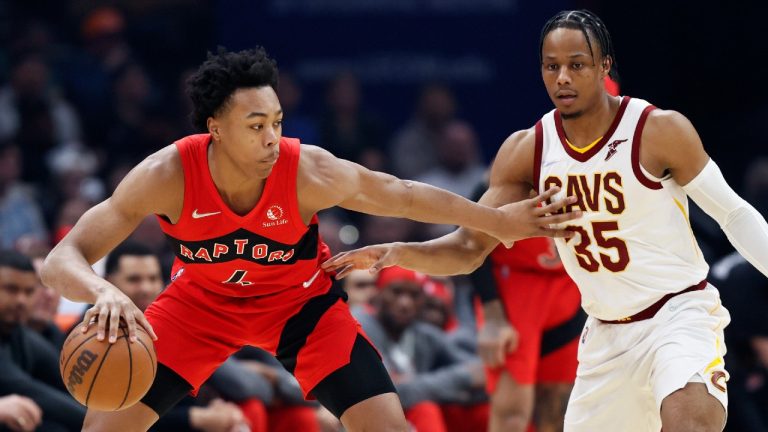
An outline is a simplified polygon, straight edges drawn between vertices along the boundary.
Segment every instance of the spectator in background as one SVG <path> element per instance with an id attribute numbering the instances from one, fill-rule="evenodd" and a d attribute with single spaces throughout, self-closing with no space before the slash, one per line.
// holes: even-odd
<path id="1" fill-rule="evenodd" d="M 35 200 L 32 189 L 19 181 L 23 165 L 21 152 L 16 144 L 4 139 L 0 139 L 0 248 L 13 248 L 19 240 L 28 237 L 41 241 L 47 241 L 48 235 L 41 210 Z"/>
<path id="2" fill-rule="evenodd" d="M 440 131 L 436 142 L 436 149 L 437 165 L 425 173 L 416 177 L 416 180 L 442 188 L 471 199 L 476 187 L 484 181 L 486 167 L 481 163 L 480 152 L 476 135 L 471 125 L 463 121 L 457 120 L 450 120 Z M 444 235 L 456 229 L 453 225 L 428 225 L 427 229 L 430 237 L 436 237 Z"/>
<path id="3" fill-rule="evenodd" d="M 35 298 L 38 280 L 31 262 L 28 258 L 15 251 L 3 250 L 0 254 L 0 372 L 0 395 L 16 394 L 30 398 L 43 410 L 41 430 L 80 430 L 85 414 L 85 408 L 73 399 L 67 392 L 59 373 L 59 356 L 55 348 L 41 336 L 22 324 L 27 320 Z"/>
<path id="4" fill-rule="evenodd" d="M 64 322 L 57 322 L 57 315 L 61 297 L 58 291 L 52 288 L 44 286 L 40 279 L 40 270 L 49 249 L 40 249 L 30 254 L 26 254 L 31 260 L 37 276 L 37 283 L 36 294 L 31 307 L 29 316 L 25 324 L 30 328 L 38 333 L 49 342 L 60 353 L 66 337 L 60 326 L 67 324 Z M 70 327 L 74 322 L 69 323 Z"/>
<path id="5" fill-rule="evenodd" d="M 100 165 L 94 153 L 79 145 L 67 145 L 56 149 L 48 156 L 48 166 L 51 173 L 51 181 L 46 192 L 46 198 L 43 202 L 43 210 L 47 220 L 53 228 L 54 244 L 63 237 L 86 210 L 104 197 L 105 189 L 103 182 L 95 176 Z"/>
<path id="6" fill-rule="evenodd" d="M 250 418 L 252 431 L 287 432 L 301 431 L 306 432 L 320 432 L 316 411 L 319 406 L 316 402 L 309 402 L 304 400 L 302 392 L 297 380 L 269 353 L 256 347 L 244 347 L 224 364 L 233 364 L 228 374 L 224 374 L 221 368 L 215 372 L 209 380 L 210 384 L 220 389 L 229 389 L 240 386 L 244 378 L 251 379 L 257 378 L 266 381 L 270 388 L 271 396 L 268 400 L 261 399 L 266 407 L 266 420 L 261 428 L 256 428 L 256 423 Z M 331 422 L 340 426 L 340 421 Z M 244 399 L 242 397 L 235 399 L 233 394 L 232 400 Z M 254 405 L 252 400 L 249 405 Z"/>
<path id="7" fill-rule="evenodd" d="M 290 137 L 300 137 L 305 142 L 315 144 L 320 144 L 318 130 L 317 126 L 312 118 L 302 113 L 301 108 L 301 103 L 303 94 L 300 86 L 293 75 L 284 71 L 280 71 L 279 76 L 277 94 L 284 112 L 283 135 Z M 191 112 L 190 108 L 185 112 Z"/>
<path id="8" fill-rule="evenodd" d="M 327 111 L 323 117 L 320 127 L 321 131 L 320 140 L 317 144 L 328 150 L 341 159 L 346 159 L 360 164 L 372 170 L 382 171 L 386 165 L 383 149 L 385 144 L 384 130 L 379 120 L 361 109 L 361 90 L 358 78 L 350 72 L 345 72 L 338 75 L 331 81 L 327 93 Z"/>
<path id="9" fill-rule="evenodd" d="M 357 309 L 362 309 L 372 313 L 371 305 L 371 301 L 376 294 L 376 277 L 367 270 L 354 270 L 341 281 L 343 289 L 347 293 L 348 297 L 347 303 L 353 312 Z"/>
<path id="10" fill-rule="evenodd" d="M 13 431 L 17 431 L 30 432 L 36 430 L 41 423 L 42 419 L 42 411 L 38 405 L 32 400 L 26 397 L 14 394 L 0 397 L 0 428 L 3 426 Z"/>
<path id="11" fill-rule="evenodd" d="M 390 146 L 390 158 L 394 173 L 399 177 L 403 178 L 414 179 L 438 165 L 437 142 L 442 130 L 449 122 L 455 118 L 456 108 L 456 102 L 453 94 L 446 86 L 439 84 L 430 84 L 422 89 L 415 115 L 411 122 L 398 132 Z"/>
<path id="12" fill-rule="evenodd" d="M 440 132 L 436 144 L 436 153 L 438 165 L 415 179 L 450 191 L 467 198 L 471 198 L 476 187 L 484 180 L 486 168 L 481 161 L 480 152 L 476 133 L 469 123 L 458 120 L 451 120 Z"/>
<path id="13" fill-rule="evenodd" d="M 485 378 L 479 358 L 473 357 L 450 343 L 443 332 L 429 324 L 417 320 L 422 308 L 424 299 L 424 284 L 427 280 L 424 275 L 397 267 L 389 267 L 382 270 L 377 278 L 378 296 L 376 301 L 377 309 L 372 314 L 358 309 L 355 315 L 369 337 L 380 351 L 387 369 L 395 384 L 408 420 L 419 432 L 448 431 L 439 404 L 454 403 L 470 403 L 482 392 Z M 474 426 L 471 430 L 482 430 L 483 426 Z"/>
<path id="14" fill-rule="evenodd" d="M 14 139 L 19 146 L 23 157 L 22 177 L 29 181 L 40 181 L 47 178 L 44 161 L 48 152 L 56 146 L 80 140 L 80 127 L 77 114 L 69 104 L 59 94 L 51 81 L 49 68 L 41 57 L 35 54 L 25 54 L 15 61 L 11 71 L 10 82 L 0 90 L 0 139 Z"/>

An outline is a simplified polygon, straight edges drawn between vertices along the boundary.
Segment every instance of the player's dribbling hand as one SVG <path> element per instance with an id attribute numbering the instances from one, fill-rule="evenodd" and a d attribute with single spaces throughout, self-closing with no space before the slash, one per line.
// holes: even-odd
<path id="1" fill-rule="evenodd" d="M 92 307 L 86 311 L 81 327 L 82 332 L 86 332 L 89 326 L 93 324 L 97 324 L 97 340 L 103 341 L 108 330 L 108 339 L 110 343 L 116 342 L 121 317 L 127 325 L 128 333 L 131 342 L 137 341 L 136 330 L 137 323 L 143 327 L 153 340 L 157 340 L 157 336 L 141 310 L 122 292 L 114 286 L 105 282 L 105 286 L 98 296 L 96 301 Z"/>
<path id="2" fill-rule="evenodd" d="M 499 208 L 505 213 L 505 220 L 498 233 L 489 233 L 509 247 L 514 241 L 531 237 L 571 237 L 574 232 L 561 228 L 553 228 L 549 226 L 563 223 L 581 217 L 583 212 L 577 210 L 572 212 L 557 214 L 558 211 L 568 205 L 576 202 L 576 197 L 569 197 L 557 200 L 547 205 L 547 201 L 561 190 L 557 187 L 553 187 L 532 198 L 505 205 Z"/>
<path id="3" fill-rule="evenodd" d="M 350 251 L 340 253 L 326 261 L 320 267 L 327 272 L 336 272 L 335 280 L 339 280 L 345 277 L 352 271 L 358 269 L 368 270 L 373 274 L 377 273 L 384 268 L 398 264 L 399 254 L 399 250 L 396 243 L 388 243 L 390 244 L 373 245 Z"/>
<path id="4" fill-rule="evenodd" d="M 517 348 L 518 342 L 518 332 L 505 320 L 486 320 L 478 334 L 478 354 L 486 365 L 491 368 L 503 365 L 505 360 L 506 354 L 512 352 Z"/>

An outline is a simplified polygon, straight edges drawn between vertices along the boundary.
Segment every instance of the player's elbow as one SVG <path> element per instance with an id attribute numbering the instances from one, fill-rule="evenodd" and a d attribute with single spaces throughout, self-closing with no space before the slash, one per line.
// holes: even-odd
<path id="1" fill-rule="evenodd" d="M 57 260 L 57 256 L 56 249 L 52 250 L 45 259 L 40 269 L 40 277 L 41 281 L 45 286 L 54 288 L 58 290 L 56 282 L 57 278 L 56 275 L 59 273 L 56 268 L 57 266 L 56 262 Z"/>

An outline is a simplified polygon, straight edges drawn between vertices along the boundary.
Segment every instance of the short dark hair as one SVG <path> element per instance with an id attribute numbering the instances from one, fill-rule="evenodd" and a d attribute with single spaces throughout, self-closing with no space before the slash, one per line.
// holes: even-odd
<path id="1" fill-rule="evenodd" d="M 120 258 L 124 256 L 151 256 L 156 257 L 155 253 L 150 248 L 143 244 L 129 240 L 122 243 L 113 250 L 108 256 L 106 262 L 105 273 L 108 275 L 112 274 L 118 270 Z"/>
<path id="2" fill-rule="evenodd" d="M 278 79 L 278 70 L 275 61 L 269 57 L 263 47 L 258 47 L 252 49 L 235 52 L 230 52 L 221 47 L 214 53 L 209 52 L 207 59 L 187 81 L 187 91 L 193 105 L 191 119 L 194 127 L 201 131 L 207 131 L 207 119 L 216 115 L 227 103 L 236 89 L 269 86 L 277 91 Z"/>
<path id="3" fill-rule="evenodd" d="M 9 267 L 20 271 L 29 272 L 35 272 L 31 259 L 15 250 L 5 249 L 0 251 L 0 267 Z"/>
<path id="4" fill-rule="evenodd" d="M 545 37 L 552 31 L 558 28 L 566 28 L 579 30 L 584 34 L 593 59 L 595 58 L 592 42 L 590 36 L 590 32 L 594 36 L 600 48 L 603 58 L 610 57 L 612 66 L 609 75 L 614 81 L 619 82 L 616 58 L 611 37 L 606 26 L 600 18 L 589 10 L 582 9 L 578 10 L 561 11 L 546 22 L 541 32 L 539 53 L 540 57 L 540 63 L 543 62 L 543 45 Z"/>

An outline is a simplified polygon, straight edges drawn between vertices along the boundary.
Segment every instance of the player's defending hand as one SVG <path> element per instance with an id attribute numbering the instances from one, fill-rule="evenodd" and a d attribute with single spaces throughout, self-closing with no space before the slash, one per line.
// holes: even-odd
<path id="1" fill-rule="evenodd" d="M 141 310 L 121 290 L 105 281 L 104 285 L 98 296 L 94 306 L 86 311 L 82 325 L 82 332 L 86 332 L 89 326 L 95 323 L 97 327 L 97 339 L 102 342 L 108 329 L 110 343 L 116 342 L 120 319 L 124 319 L 127 325 L 130 342 L 137 341 L 136 330 L 137 321 L 153 339 L 157 341 L 157 336 Z"/>
<path id="2" fill-rule="evenodd" d="M 478 354 L 484 363 L 491 368 L 503 365 L 505 360 L 506 354 L 512 352 L 518 347 L 519 336 L 516 330 L 505 320 L 487 320 L 481 328 L 478 334 Z"/>
<path id="3" fill-rule="evenodd" d="M 557 187 L 553 187 L 532 198 L 504 205 L 500 208 L 505 214 L 505 219 L 498 231 L 488 233 L 509 247 L 514 241 L 532 237 L 571 237 L 574 232 L 560 228 L 549 227 L 582 217 L 582 212 L 577 210 L 572 212 L 556 213 L 568 205 L 576 202 L 576 197 L 568 197 L 547 204 L 548 200 L 561 190 Z"/>
<path id="4" fill-rule="evenodd" d="M 381 269 L 395 265 L 399 262 L 398 257 L 399 250 L 396 243 L 383 244 L 368 246 L 362 248 L 340 253 L 321 264 L 321 268 L 327 272 L 336 272 L 335 279 L 340 280 L 356 269 L 367 269 L 372 273 L 378 273 Z"/>

